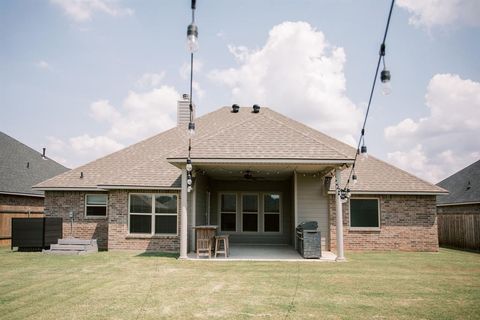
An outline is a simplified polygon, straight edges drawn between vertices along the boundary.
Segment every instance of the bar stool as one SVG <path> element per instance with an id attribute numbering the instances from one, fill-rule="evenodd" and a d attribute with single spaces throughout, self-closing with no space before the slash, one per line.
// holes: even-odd
<path id="1" fill-rule="evenodd" d="M 229 235 L 218 235 L 220 236 L 215 236 L 215 241 L 216 239 L 215 246 L 215 259 L 217 256 L 217 254 L 224 254 L 225 258 L 229 256 Z M 223 250 L 221 250 L 220 251 L 222 242 L 223 242 Z"/>

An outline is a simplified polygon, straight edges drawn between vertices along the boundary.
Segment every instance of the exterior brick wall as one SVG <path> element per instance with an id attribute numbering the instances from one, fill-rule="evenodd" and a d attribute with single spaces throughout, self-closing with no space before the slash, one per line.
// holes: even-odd
<path id="1" fill-rule="evenodd" d="M 451 205 L 447 206 L 437 206 L 437 214 L 480 214 L 480 202 L 475 204 Z"/>
<path id="2" fill-rule="evenodd" d="M 343 204 L 343 220 L 344 246 L 345 250 L 359 251 L 376 250 L 428 251 L 438 251 L 438 242 L 436 212 L 436 196 L 399 195 L 382 195 L 374 196 L 370 195 L 368 196 L 354 196 L 354 198 L 378 198 L 380 209 L 380 230 L 364 231 L 354 230 L 350 230 L 349 212 L 350 208 L 349 202 Z M 335 196 L 331 195 L 329 199 L 330 215 L 330 229 L 331 249 L 336 251 L 336 217 Z"/>
<path id="3" fill-rule="evenodd" d="M 180 199 L 178 191 L 152 190 L 113 190 L 108 193 L 108 199 L 107 218 L 85 218 L 85 194 L 103 193 L 101 192 L 55 191 L 47 191 L 45 199 L 45 212 L 46 216 L 62 217 L 64 221 L 63 228 L 64 237 L 75 237 L 87 239 L 97 239 L 99 248 L 113 250 L 138 250 L 147 251 L 178 252 L 180 245 L 179 234 L 180 236 L 180 213 L 177 218 L 178 235 L 170 236 L 155 236 L 133 235 L 128 235 L 128 201 L 129 193 L 176 193 Z M 71 225 L 69 215 L 70 210 L 74 212 L 73 235 L 71 231 Z"/>
<path id="4" fill-rule="evenodd" d="M 38 197 L 26 196 L 16 195 L 0 194 L 0 205 L 19 206 L 28 206 L 43 207 L 44 205 L 44 197 Z"/>
<path id="5" fill-rule="evenodd" d="M 109 249 L 117 250 L 118 249 L 170 252 L 179 252 L 180 244 L 180 211 L 177 217 L 177 227 L 178 231 L 176 236 L 155 236 L 129 235 L 128 228 L 128 203 L 129 193 L 176 193 L 180 202 L 180 195 L 177 191 L 155 190 L 112 190 L 109 194 L 109 228 L 108 237 Z"/>
<path id="6" fill-rule="evenodd" d="M 68 191 L 46 191 L 45 196 L 45 215 L 48 217 L 59 217 L 63 218 L 63 237 L 73 237 L 85 239 L 97 239 L 98 247 L 101 249 L 108 249 L 108 222 L 107 218 L 97 218 L 85 217 L 85 195 L 88 194 L 103 193 L 101 192 L 90 192 Z M 73 229 L 72 227 L 69 216 L 70 211 L 73 211 L 74 216 Z M 110 211 L 107 208 L 107 217 Z"/>

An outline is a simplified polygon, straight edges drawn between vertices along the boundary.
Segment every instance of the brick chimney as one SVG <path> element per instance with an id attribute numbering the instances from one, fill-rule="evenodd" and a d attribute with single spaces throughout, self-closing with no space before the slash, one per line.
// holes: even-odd
<path id="1" fill-rule="evenodd" d="M 177 126 L 184 126 L 186 130 L 190 121 L 189 97 L 189 95 L 187 94 L 183 94 L 182 98 L 178 101 L 177 106 Z M 193 106 L 193 120 L 195 117 L 195 106 Z"/>

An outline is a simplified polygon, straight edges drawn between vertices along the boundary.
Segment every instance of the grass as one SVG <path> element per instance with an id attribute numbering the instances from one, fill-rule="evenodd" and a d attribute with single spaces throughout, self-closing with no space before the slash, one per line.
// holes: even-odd
<path id="1" fill-rule="evenodd" d="M 349 261 L 345 263 L 263 262 L 229 262 L 181 261 L 170 255 L 123 252 L 105 252 L 83 256 L 56 256 L 37 253 L 20 253 L 0 248 L 0 319 L 216 319 L 247 319 L 251 318 L 272 319 L 478 319 L 480 315 L 480 254 L 444 249 L 437 253 L 346 253 Z"/>

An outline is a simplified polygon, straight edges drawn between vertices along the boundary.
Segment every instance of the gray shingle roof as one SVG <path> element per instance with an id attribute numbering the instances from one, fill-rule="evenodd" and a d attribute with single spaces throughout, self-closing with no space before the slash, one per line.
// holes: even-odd
<path id="1" fill-rule="evenodd" d="M 450 204 L 461 203 L 480 202 L 480 160 L 479 160 L 438 183 L 437 185 L 449 191 L 448 195 L 437 196 L 437 204 Z"/>
<path id="2" fill-rule="evenodd" d="M 196 159 L 248 159 L 257 160 L 277 159 L 326 161 L 343 159 L 347 162 L 353 160 L 356 150 L 350 146 L 263 106 L 259 114 L 253 114 L 250 108 L 240 108 L 239 113 L 232 113 L 230 107 L 225 107 L 196 119 L 196 133 L 192 140 L 192 162 Z M 40 188 L 97 188 L 97 186 L 116 186 L 180 188 L 180 170 L 170 163 L 167 159 L 186 158 L 187 152 L 187 136 L 185 128 L 173 128 L 129 147 L 36 185 Z M 443 189 L 439 188 L 375 158 L 371 157 L 359 166 L 357 170 L 361 182 L 357 185 L 366 191 L 443 192 Z M 79 178 L 82 171 L 84 178 Z"/>
<path id="3" fill-rule="evenodd" d="M 38 183 L 68 170 L 69 169 L 56 162 L 47 158 L 45 161 L 42 157 L 42 154 L 36 151 L 2 132 L 0 132 L 0 193 L 7 193 L 31 195 L 43 195 L 42 191 L 32 189 L 32 186 Z"/>

